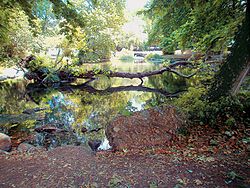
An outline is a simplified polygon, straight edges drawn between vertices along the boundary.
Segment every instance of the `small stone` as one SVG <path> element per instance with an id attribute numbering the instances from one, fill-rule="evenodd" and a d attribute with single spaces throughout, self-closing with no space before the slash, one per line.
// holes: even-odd
<path id="1" fill-rule="evenodd" d="M 88 144 L 93 151 L 97 151 L 99 146 L 101 145 L 102 141 L 100 140 L 91 140 L 87 142 L 89 143 Z"/>
<path id="2" fill-rule="evenodd" d="M 82 126 L 81 131 L 83 133 L 85 133 L 89 130 L 87 128 L 83 127 Z"/>
<path id="3" fill-rule="evenodd" d="M 120 128 L 118 127 L 114 127 L 114 131 L 117 132 L 121 131 L 120 130 Z"/>
<path id="4" fill-rule="evenodd" d="M 11 147 L 11 140 L 9 136 L 5 134 L 1 133 L 0 134 L 0 150 L 9 151 L 10 151 Z"/>
<path id="5" fill-rule="evenodd" d="M 18 146 L 17 150 L 20 152 L 28 152 L 35 148 L 33 145 L 26 143 L 22 143 Z"/>

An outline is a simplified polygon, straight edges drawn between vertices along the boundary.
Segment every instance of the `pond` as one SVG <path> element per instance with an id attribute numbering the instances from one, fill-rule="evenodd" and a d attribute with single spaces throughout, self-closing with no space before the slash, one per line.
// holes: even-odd
<path id="1" fill-rule="evenodd" d="M 124 115 L 128 116 L 133 112 L 149 108 L 160 104 L 169 99 L 168 94 L 185 90 L 190 85 L 197 83 L 194 78 L 187 80 L 167 72 L 162 75 L 154 76 L 144 79 L 143 87 L 139 84 L 142 82 L 138 79 L 109 78 L 101 76 L 91 82 L 87 85 L 81 85 L 85 80 L 79 80 L 75 83 L 68 85 L 51 88 L 41 88 L 33 86 L 30 82 L 23 80 L 11 80 L 0 83 L 0 131 L 12 136 L 13 146 L 17 145 L 21 142 L 27 142 L 37 146 L 43 146 L 48 149 L 63 145 L 71 144 L 76 145 L 84 145 L 90 140 L 100 140 L 103 142 L 99 149 L 108 149 L 109 147 L 105 134 L 105 129 L 112 120 L 119 115 Z M 95 67 L 110 67 L 112 70 L 128 72 L 141 72 L 159 69 L 161 64 L 146 63 L 122 62 L 117 60 L 112 62 L 97 64 L 84 64 L 83 66 L 88 69 Z"/>

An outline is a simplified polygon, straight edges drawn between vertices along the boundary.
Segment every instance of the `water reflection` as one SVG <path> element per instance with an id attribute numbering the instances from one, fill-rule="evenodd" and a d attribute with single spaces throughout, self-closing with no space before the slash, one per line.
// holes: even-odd
<path id="1" fill-rule="evenodd" d="M 71 125 L 75 122 L 74 113 L 72 109 L 73 106 L 75 106 L 74 103 L 69 100 L 66 100 L 63 94 L 59 92 L 58 95 L 54 96 L 52 96 L 51 100 L 48 101 L 49 107 L 50 107 L 50 111 L 48 112 L 46 112 L 45 119 L 45 124 L 49 124 L 58 125 L 62 124 L 63 128 L 68 131 L 71 129 Z"/>
<path id="2" fill-rule="evenodd" d="M 35 87 L 30 83 L 24 81 L 4 82 L 0 84 L 0 102 L 1 106 L 0 113 L 0 128 L 8 133 L 12 134 L 10 127 L 16 125 L 21 129 L 25 128 L 35 135 L 35 139 L 31 143 L 35 145 L 42 145 L 48 148 L 52 148 L 60 145 L 71 144 L 77 145 L 82 144 L 86 144 L 88 140 L 94 140 L 96 139 L 104 141 L 100 147 L 105 149 L 109 147 L 105 136 L 105 128 L 118 114 L 129 115 L 133 112 L 142 110 L 161 103 L 166 99 L 166 96 L 174 96 L 176 91 L 186 90 L 190 83 L 195 84 L 195 79 L 185 80 L 169 73 L 164 73 L 163 75 L 153 76 L 148 78 L 144 78 L 144 86 L 140 85 L 140 79 L 107 78 L 102 76 L 97 79 L 85 84 L 66 86 L 55 88 L 47 89 Z M 87 69 L 95 66 L 110 67 L 119 71 L 141 72 L 159 69 L 160 65 L 149 64 L 119 63 L 111 62 L 97 65 L 84 65 Z M 10 121 L 3 118 L 4 114 L 10 117 L 10 114 L 20 116 L 24 110 L 28 109 L 39 108 L 46 108 L 46 111 L 36 112 L 37 116 L 32 113 L 30 116 L 26 115 L 26 119 L 17 119 L 14 121 Z M 44 131 L 35 131 L 40 129 Z"/>

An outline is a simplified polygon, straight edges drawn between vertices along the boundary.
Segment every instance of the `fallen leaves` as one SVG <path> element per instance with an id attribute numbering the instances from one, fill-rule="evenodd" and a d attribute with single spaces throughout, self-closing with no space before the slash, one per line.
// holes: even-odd
<path id="1" fill-rule="evenodd" d="M 197 179 L 195 179 L 194 182 L 197 186 L 199 186 L 203 184 L 201 180 Z"/>

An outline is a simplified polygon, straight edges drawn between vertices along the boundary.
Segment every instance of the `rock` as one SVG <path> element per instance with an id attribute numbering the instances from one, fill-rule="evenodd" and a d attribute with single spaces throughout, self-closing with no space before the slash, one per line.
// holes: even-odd
<path id="1" fill-rule="evenodd" d="M 62 129 L 49 125 L 46 125 L 41 127 L 35 128 L 35 131 L 39 133 L 44 132 L 50 133 L 61 132 L 66 132 L 66 130 Z"/>
<path id="2" fill-rule="evenodd" d="M 81 131 L 83 133 L 85 133 L 89 130 L 87 128 L 83 127 L 82 126 Z"/>
<path id="3" fill-rule="evenodd" d="M 88 144 L 93 151 L 97 151 L 98 147 L 101 145 L 102 141 L 100 140 L 91 140 L 87 142 L 89 143 Z"/>
<path id="4" fill-rule="evenodd" d="M 0 75 L 0 81 L 4 81 L 5 80 L 9 78 L 5 75 Z"/>
<path id="5" fill-rule="evenodd" d="M 106 135 L 108 139 L 110 144 L 114 150 L 135 149 L 139 149 L 148 148 L 156 146 L 163 146 L 170 142 L 175 136 L 177 129 L 181 127 L 182 122 L 179 116 L 178 116 L 174 107 L 161 107 L 163 108 L 145 110 L 140 112 L 136 112 L 131 116 L 119 116 L 107 127 L 106 131 Z"/>
<path id="6" fill-rule="evenodd" d="M 10 153 L 3 150 L 0 150 L 0 155 L 10 155 Z"/>
<path id="7" fill-rule="evenodd" d="M 21 152 L 31 152 L 29 151 L 34 150 L 35 147 L 33 145 L 26 143 L 23 143 L 19 144 L 19 146 L 17 148 L 18 151 Z"/>
<path id="8" fill-rule="evenodd" d="M 0 150 L 9 151 L 10 151 L 11 147 L 11 140 L 9 136 L 5 134 L 1 133 L 0 134 Z"/>

